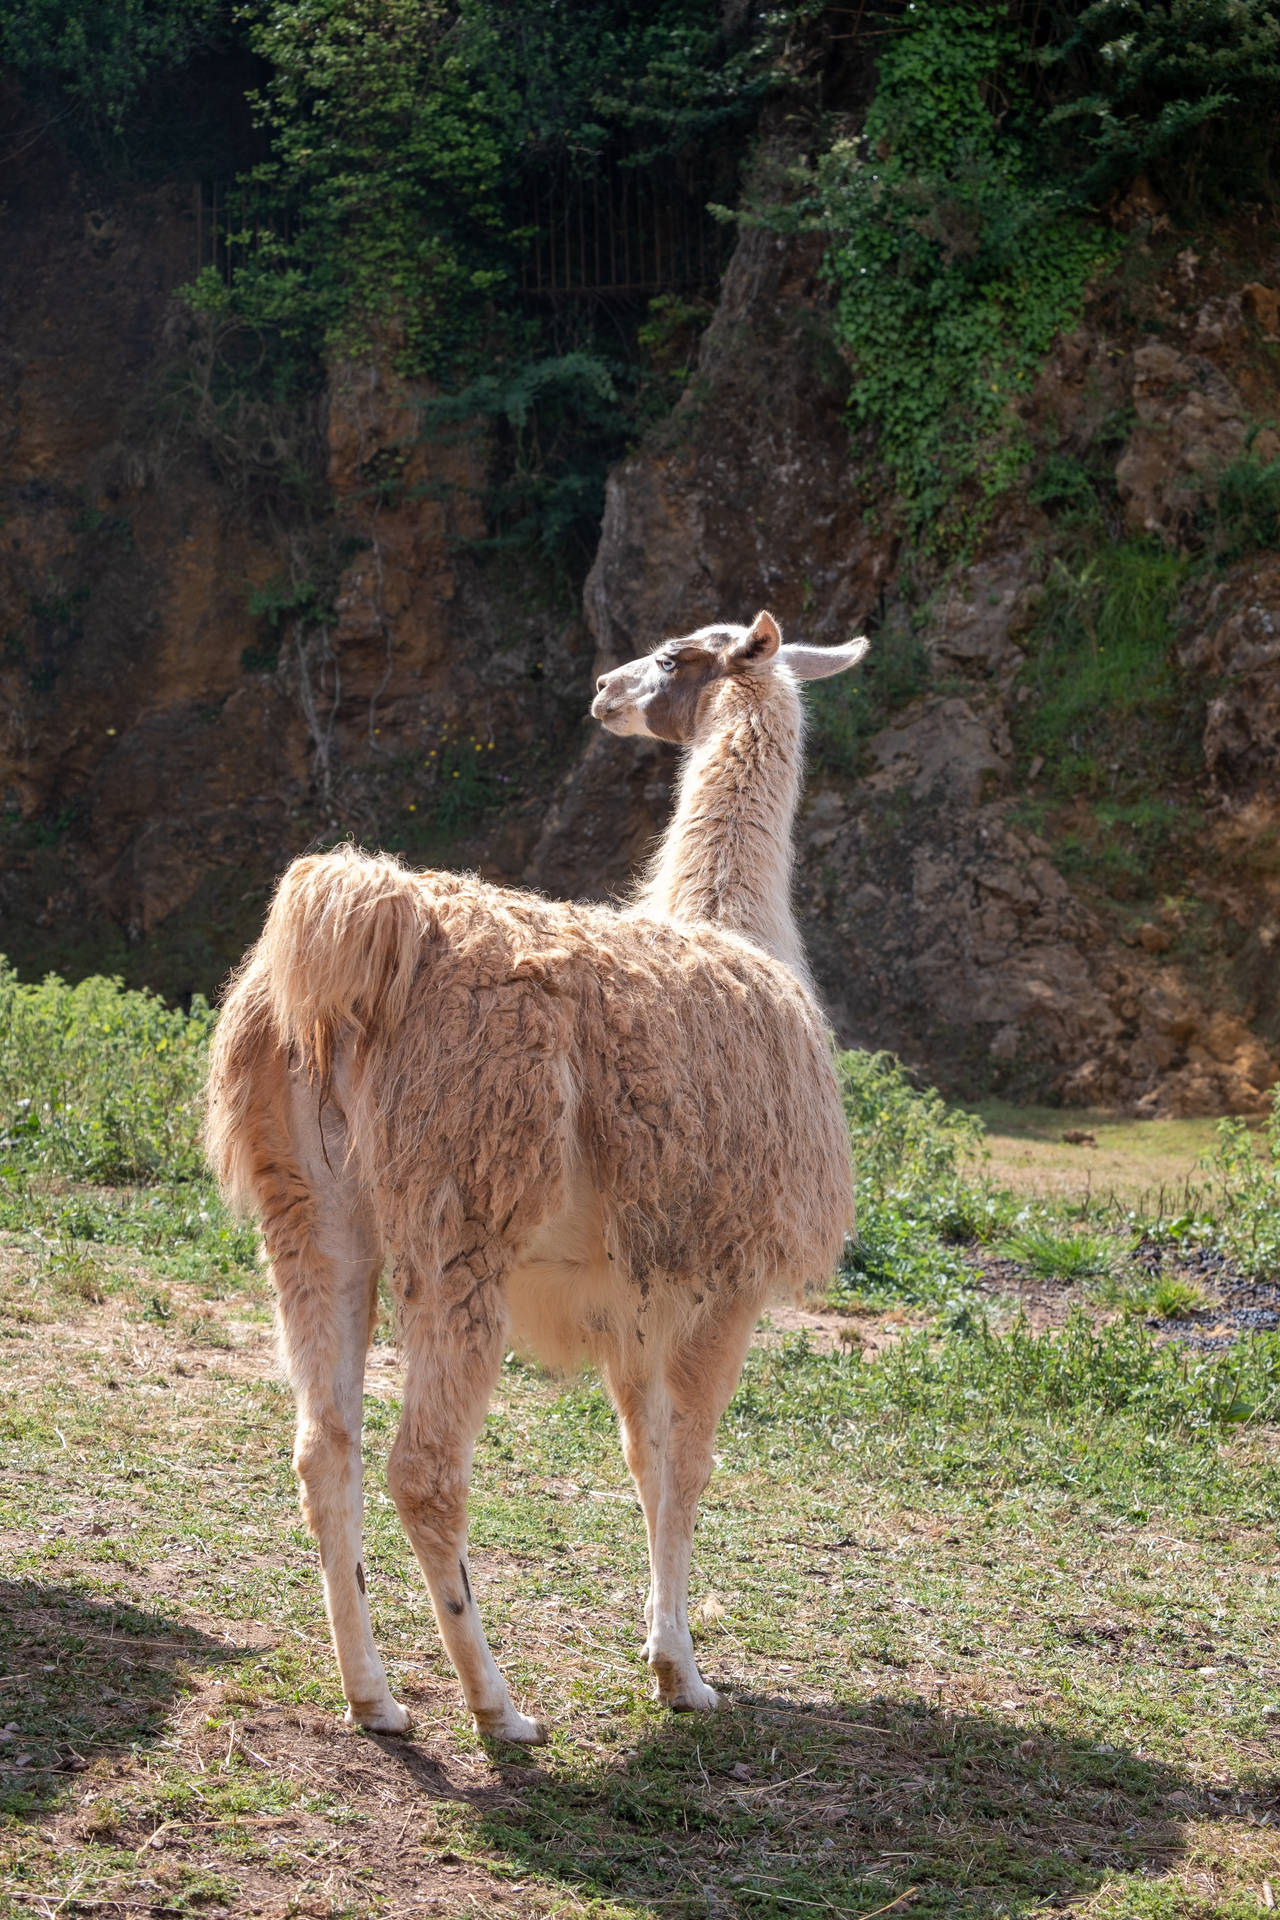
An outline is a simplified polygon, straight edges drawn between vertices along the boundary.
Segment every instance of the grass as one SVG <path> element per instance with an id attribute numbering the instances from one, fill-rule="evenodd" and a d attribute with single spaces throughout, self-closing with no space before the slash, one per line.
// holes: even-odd
<path id="1" fill-rule="evenodd" d="M 394 1363 L 375 1347 L 369 1415 L 369 1576 L 379 1637 L 418 1726 L 412 1743 L 344 1736 L 311 1549 L 298 1522 L 288 1462 L 289 1417 L 253 1281 L 217 1305 L 229 1344 L 209 1347 L 185 1328 L 196 1299 L 179 1287 L 164 1323 L 125 1297 L 14 1329 L 0 1348 L 8 1457 L 4 1502 L 6 1690 L 18 1728 L 4 1751 L 3 1887 L 19 1911 L 36 1901 L 273 1911 L 389 1914 L 434 1897 L 444 1911 L 609 1916 L 867 1911 L 907 1893 L 913 1914 L 1034 1914 L 1067 1897 L 1090 1915 L 1254 1912 L 1275 1837 L 1267 1820 L 1274 1773 L 1277 1437 L 1262 1424 L 1236 1425 L 1241 1395 L 1275 1393 L 1276 1351 L 1257 1342 L 1247 1365 L 1184 1361 L 1135 1328 L 1076 1329 L 1066 1341 L 918 1335 L 873 1364 L 791 1342 L 754 1353 L 726 1421 L 699 1532 L 694 1600 L 701 1659 L 730 1702 L 713 1722 L 666 1719 L 650 1702 L 638 1650 L 644 1535 L 603 1396 L 585 1383 L 564 1392 L 516 1363 L 505 1372 L 477 1457 L 472 1536 L 482 1607 L 518 1698 L 550 1714 L 556 1732 L 546 1755 L 520 1756 L 476 1743 L 435 1640 L 424 1592 L 381 1488 L 381 1463 L 396 1414 Z"/>
<path id="2" fill-rule="evenodd" d="M 0 1913 L 407 1915 L 802 1920 L 808 1915 L 1043 1916 L 1069 1909 L 1097 1920 L 1233 1920 L 1262 1911 L 1276 1872 L 1280 1458 L 1280 1337 L 1263 1334 L 1202 1354 L 1094 1307 L 1100 1245 L 1133 1247 L 1125 1197 L 1030 1203 L 993 1180 L 978 1121 L 950 1111 L 885 1059 L 845 1060 L 846 1099 L 860 1164 L 861 1237 L 835 1290 L 843 1305 L 880 1305 L 898 1334 L 875 1356 L 786 1337 L 755 1349 L 722 1428 L 696 1541 L 693 1599 L 700 1658 L 727 1705 L 713 1720 L 664 1716 L 650 1700 L 640 1652 L 644 1533 L 605 1396 L 587 1381 L 561 1386 L 509 1359 L 476 1453 L 472 1568 L 489 1632 L 518 1699 L 552 1721 L 552 1745 L 531 1755 L 477 1741 L 437 1642 L 425 1591 L 386 1496 L 383 1464 L 398 1412 L 398 1362 L 381 1334 L 372 1351 L 366 1409 L 368 1578 L 376 1632 L 415 1728 L 408 1741 L 345 1734 L 314 1562 L 290 1474 L 291 1402 L 273 1364 L 268 1293 L 243 1230 L 226 1221 L 189 1165 L 194 1111 L 150 1180 L 112 1187 L 90 1174 L 120 1055 L 84 1045 L 78 1081 L 41 1069 L 37 1128 L 11 1130 L 0 1188 L 0 1542 Z M 1228 1128 L 1151 1228 L 1264 1242 L 1274 1204 L 1273 1137 Z M 1016 1316 L 998 1336 L 963 1254 L 974 1246 L 1039 1248 L 1082 1303 L 1051 1336 Z M 1121 1268 L 1116 1285 L 1151 1288 L 1147 1312 L 1185 1312 L 1182 1277 Z"/>
<path id="3" fill-rule="evenodd" d="M 1155 769 L 1166 776 L 1186 768 L 1195 749 L 1197 711 L 1177 683 L 1171 657 L 1176 599 L 1187 564 L 1153 541 L 1133 539 L 1101 544 L 1090 538 L 1076 555 L 1055 557 L 1032 639 L 1024 678 L 1035 694 L 1020 723 L 1018 744 L 1025 761 L 1037 760 L 1051 768 L 1054 786 L 1063 796 L 1106 796 L 1140 807 Z M 1140 816 L 1137 821 L 1116 820 L 1136 842 L 1167 830 L 1167 823 Z"/>
<path id="4" fill-rule="evenodd" d="M 1211 553 L 1223 565 L 1252 552 L 1280 547 L 1280 459 L 1264 463 L 1252 450 L 1225 468 L 1219 478 L 1214 506 L 1203 515 Z"/>
<path id="5" fill-rule="evenodd" d="M 1113 1305 L 1132 1316 L 1160 1320 L 1179 1320 L 1206 1311 L 1211 1303 L 1205 1291 L 1193 1283 L 1175 1275 L 1160 1275 L 1152 1279 L 1140 1280 L 1117 1274 L 1114 1263 L 1092 1290 L 1092 1297 L 1105 1305 Z"/>
<path id="6" fill-rule="evenodd" d="M 1006 1256 L 1018 1261 L 1036 1278 L 1061 1281 L 1069 1284 L 1105 1276 L 1113 1271 L 1117 1263 L 1118 1249 L 1113 1236 L 1084 1229 L 1062 1231 L 1033 1220 L 1025 1223 L 1009 1236 L 1002 1249 Z"/>

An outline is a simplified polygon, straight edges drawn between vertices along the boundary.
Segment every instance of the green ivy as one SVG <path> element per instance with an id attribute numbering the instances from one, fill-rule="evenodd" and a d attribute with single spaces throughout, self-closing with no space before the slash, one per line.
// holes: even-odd
<path id="1" fill-rule="evenodd" d="M 818 160 L 814 182 L 819 221 L 832 235 L 826 267 L 836 290 L 836 334 L 852 368 L 851 421 L 875 429 L 879 451 L 902 497 L 911 531 L 928 545 L 964 546 L 980 531 L 992 503 L 1022 472 L 1030 447 L 1019 409 L 1052 338 L 1078 318 L 1087 282 L 1110 258 L 1113 247 L 1040 170 L 1023 70 L 1029 50 L 1002 9 L 974 0 L 934 0 L 930 7 L 910 7 L 881 59 L 877 89 L 861 138 L 840 140 Z"/>

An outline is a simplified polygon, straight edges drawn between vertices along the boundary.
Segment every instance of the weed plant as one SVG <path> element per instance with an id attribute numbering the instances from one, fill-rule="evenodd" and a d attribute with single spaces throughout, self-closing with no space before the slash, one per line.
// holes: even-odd
<path id="1" fill-rule="evenodd" d="M 45 1271 L 89 1299 L 103 1290 L 106 1271 L 88 1247 L 126 1245 L 154 1259 L 166 1272 L 216 1289 L 242 1277 L 254 1259 L 256 1235 L 227 1216 L 208 1179 L 200 1143 L 202 1092 L 214 1012 L 199 996 L 188 1013 L 168 1007 L 152 993 L 126 990 L 118 981 L 94 975 L 73 986 L 52 975 L 38 985 L 23 985 L 0 956 L 0 1228 L 32 1235 Z"/>
<path id="2" fill-rule="evenodd" d="M 1183 1209 L 1155 1223 L 1152 1237 L 1186 1245 L 1206 1245 L 1222 1251 L 1247 1274 L 1274 1275 L 1280 1268 L 1280 1092 L 1277 1088 L 1264 1130 L 1255 1134 L 1243 1120 L 1226 1118 L 1219 1123 L 1216 1145 L 1205 1161 L 1203 1185 L 1189 1191 Z"/>
<path id="3" fill-rule="evenodd" d="M 1014 1204 L 976 1176 L 975 1163 L 981 1152 L 982 1124 L 975 1116 L 948 1106 L 933 1089 L 918 1090 L 901 1064 L 890 1054 L 850 1052 L 840 1055 L 841 1084 L 855 1171 L 858 1226 L 844 1256 L 834 1291 L 835 1299 L 857 1299 L 864 1304 L 892 1299 L 934 1304 L 958 1302 L 967 1274 L 959 1250 L 960 1244 L 991 1239 Z"/>

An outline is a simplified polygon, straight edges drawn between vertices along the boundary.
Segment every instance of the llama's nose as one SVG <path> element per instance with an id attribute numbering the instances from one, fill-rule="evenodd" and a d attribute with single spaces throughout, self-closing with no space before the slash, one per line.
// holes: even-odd
<path id="1" fill-rule="evenodd" d="M 603 691 L 606 685 L 607 675 L 601 675 L 596 681 L 597 691 Z"/>

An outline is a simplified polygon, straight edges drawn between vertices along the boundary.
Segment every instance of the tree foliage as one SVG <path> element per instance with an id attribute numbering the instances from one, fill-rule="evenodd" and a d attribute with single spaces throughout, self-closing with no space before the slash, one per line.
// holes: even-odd
<path id="1" fill-rule="evenodd" d="M 1280 11 L 1275 0 L 1092 0 L 1043 52 L 1043 67 L 1056 100 L 1051 122 L 1078 142 L 1078 188 L 1086 199 L 1106 192 L 1148 168 L 1182 204 L 1229 208 L 1240 194 L 1253 199 L 1274 197 L 1274 156 L 1280 136 Z"/>
<path id="2" fill-rule="evenodd" d="M 0 62 L 41 91 L 59 93 L 66 104 L 102 132 L 120 134 L 152 76 L 180 67 L 215 38 L 225 14 L 224 0 L 8 0 L 0 13 Z"/>

